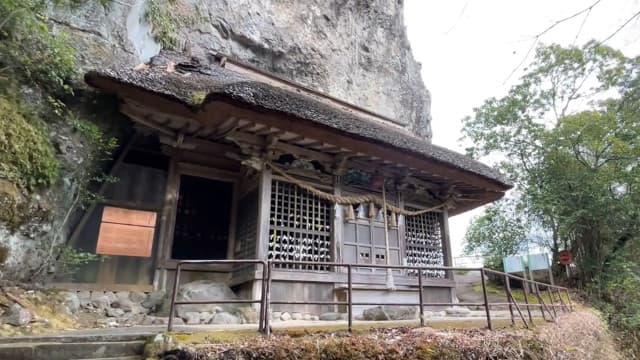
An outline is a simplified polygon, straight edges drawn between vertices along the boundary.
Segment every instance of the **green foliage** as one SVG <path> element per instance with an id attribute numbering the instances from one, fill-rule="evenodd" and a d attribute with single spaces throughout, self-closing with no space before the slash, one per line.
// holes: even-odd
<path id="1" fill-rule="evenodd" d="M 503 200 L 490 206 L 483 215 L 474 219 L 465 236 L 465 245 L 464 252 L 468 255 L 482 255 L 485 259 L 485 266 L 502 272 L 502 258 L 507 256 L 516 254 L 526 246 L 527 235 L 529 230 L 529 224 L 526 218 L 519 216 L 518 210 L 513 202 Z"/>
<path id="2" fill-rule="evenodd" d="M 71 276 L 83 265 L 98 261 L 103 261 L 107 259 L 107 257 L 88 252 L 80 251 L 72 247 L 65 245 L 58 245 L 54 251 L 58 256 L 56 262 L 56 272 L 58 276 Z"/>
<path id="3" fill-rule="evenodd" d="M 469 117 L 465 119 L 465 135 L 474 145 L 468 150 L 472 154 L 497 156 L 504 160 L 499 166 L 514 179 L 518 186 L 516 195 L 524 215 L 533 219 L 551 235 L 550 248 L 556 259 L 559 249 L 568 249 L 574 254 L 578 284 L 589 291 L 594 301 L 607 313 L 613 326 L 636 339 L 640 326 L 640 311 L 638 295 L 639 270 L 624 253 L 637 251 L 640 240 L 640 113 L 640 58 L 627 58 L 614 49 L 591 42 L 580 48 L 554 45 L 541 47 L 528 71 L 505 97 L 489 99 Z M 503 240 L 494 236 L 481 239 L 487 248 Z M 494 225 L 484 221 L 473 225 L 482 229 Z"/>
<path id="4" fill-rule="evenodd" d="M 201 91 L 197 91 L 192 93 L 192 98 L 191 100 L 192 104 L 197 105 L 201 105 L 204 101 L 206 98 L 207 92 Z"/>
<path id="5" fill-rule="evenodd" d="M 45 14 L 46 2 L 41 0 L 0 0 L 0 85 L 7 86 L 16 79 L 37 84 L 45 90 L 54 94 L 59 95 L 70 92 L 71 88 L 66 81 L 75 75 L 75 59 L 76 51 L 70 44 L 65 34 L 54 34 L 50 32 Z"/>
<path id="6" fill-rule="evenodd" d="M 33 189 L 50 185 L 58 178 L 59 168 L 54 149 L 44 131 L 33 124 L 20 112 L 18 105 L 0 96 L 0 178 L 5 179 L 24 188 Z"/>
<path id="7" fill-rule="evenodd" d="M 79 132 L 90 145 L 92 149 L 92 153 L 89 160 L 96 161 L 101 161 L 110 160 L 113 153 L 118 147 L 118 140 L 114 137 L 107 137 L 102 129 L 101 129 L 94 123 L 75 117 L 71 118 L 71 122 L 75 130 Z"/>
<path id="8" fill-rule="evenodd" d="M 159 42 L 163 49 L 175 50 L 179 44 L 179 29 L 185 25 L 194 23 L 195 17 L 189 12 L 185 10 L 179 0 L 149 0 L 147 4 L 147 10 L 145 14 L 146 21 L 152 26 L 152 30 L 155 40 Z"/>
<path id="9" fill-rule="evenodd" d="M 637 243 L 632 245 L 628 243 L 608 265 L 608 269 L 599 280 L 590 285 L 588 289 L 596 303 L 603 312 L 614 329 L 618 330 L 621 335 L 620 339 L 625 349 L 632 354 L 640 354 L 640 290 L 640 264 L 637 260 L 640 256 L 640 247 Z"/>

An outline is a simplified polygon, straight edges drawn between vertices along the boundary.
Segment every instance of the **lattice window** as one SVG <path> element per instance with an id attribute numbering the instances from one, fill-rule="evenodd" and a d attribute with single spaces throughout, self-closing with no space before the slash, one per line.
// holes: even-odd
<path id="1" fill-rule="evenodd" d="M 443 240 L 440 214 L 436 212 L 429 212 L 415 216 L 406 216 L 405 236 L 406 238 L 406 253 L 407 265 L 414 266 L 444 266 Z M 426 277 L 436 278 L 445 278 L 445 272 L 437 270 L 426 270 L 422 272 Z M 409 272 L 410 275 L 417 275 L 417 272 Z"/>
<path id="2" fill-rule="evenodd" d="M 309 261 L 319 263 L 331 261 L 331 230 L 332 208 L 331 204 L 290 183 L 274 180 L 272 184 L 270 216 L 270 229 L 268 258 L 273 260 L 290 261 Z M 300 265 L 286 264 L 278 266 L 282 268 L 314 270 L 329 270 L 327 266 L 317 265 Z"/>

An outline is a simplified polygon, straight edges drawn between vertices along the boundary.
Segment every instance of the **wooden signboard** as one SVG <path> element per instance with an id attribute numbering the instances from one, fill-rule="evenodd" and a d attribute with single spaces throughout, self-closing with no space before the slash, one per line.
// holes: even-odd
<path id="1" fill-rule="evenodd" d="M 105 206 L 103 212 L 99 233 L 96 251 L 97 254 L 126 256 L 147 257 L 151 256 L 155 231 L 156 217 L 156 212 L 135 210 Z"/>

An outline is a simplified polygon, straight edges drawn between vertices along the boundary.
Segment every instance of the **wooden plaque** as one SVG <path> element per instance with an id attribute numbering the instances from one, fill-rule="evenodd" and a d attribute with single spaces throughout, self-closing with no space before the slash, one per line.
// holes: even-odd
<path id="1" fill-rule="evenodd" d="M 97 254 L 126 256 L 147 257 L 151 256 L 155 231 L 156 216 L 156 212 L 125 209 L 123 208 L 105 207 L 103 211 L 102 222 L 100 227 L 96 251 Z"/>

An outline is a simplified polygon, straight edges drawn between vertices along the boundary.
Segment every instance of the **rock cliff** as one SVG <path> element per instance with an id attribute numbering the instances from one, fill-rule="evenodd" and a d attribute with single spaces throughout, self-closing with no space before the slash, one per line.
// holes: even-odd
<path id="1" fill-rule="evenodd" d="M 64 0 L 48 1 L 45 10 L 39 8 L 40 1 L 8 2 L 0 0 L 0 18 L 16 30 L 0 34 L 0 41 L 13 41 L 14 48 L 0 46 L 0 72 L 10 70 L 16 79 L 0 75 L 0 80 L 14 84 L 0 91 L 0 101 L 19 104 L 33 114 L 28 121 L 42 129 L 41 134 L 54 150 L 50 151 L 60 171 L 46 186 L 26 187 L 0 173 L 0 206 L 0 238 L 0 280 L 32 281 L 34 274 L 52 273 L 61 271 L 47 265 L 60 257 L 58 246 L 64 242 L 87 196 L 85 189 L 97 168 L 90 155 L 95 144 L 86 141 L 100 133 L 92 124 L 99 124 L 101 129 L 119 126 L 126 134 L 129 123 L 119 114 L 113 99 L 96 99 L 80 80 L 75 83 L 73 94 L 53 95 L 42 79 L 59 87 L 72 71 L 79 80 L 85 71 L 113 66 L 131 67 L 146 61 L 164 48 L 199 56 L 211 53 L 221 53 L 394 119 L 430 143 L 430 96 L 420 78 L 420 65 L 413 58 L 405 31 L 402 0 Z M 34 9 L 45 12 L 53 34 L 64 34 L 59 42 L 41 33 L 34 35 L 31 23 L 19 28 L 19 17 L 45 19 L 39 15 L 25 15 Z M 20 31 L 32 37 L 33 52 L 52 58 L 39 61 L 29 58 L 30 50 L 18 46 L 26 40 L 20 37 Z M 68 42 L 77 61 L 59 61 L 61 44 Z M 18 109 L 4 117 L 11 123 L 18 123 L 15 117 L 25 109 Z M 73 67 L 62 73 L 59 67 L 65 64 Z M 43 119 L 56 113 L 57 120 Z M 29 143 L 28 139 L 20 138 L 17 143 Z M 23 163 L 16 157 L 14 165 Z M 20 144 L 6 144 L 10 148 Z M 90 253 L 95 249 L 81 249 Z"/>
<path id="2" fill-rule="evenodd" d="M 85 1 L 74 8 L 51 6 L 50 15 L 56 29 L 70 33 L 81 55 L 83 70 L 117 64 L 131 66 L 147 60 L 163 47 L 170 47 L 199 57 L 211 52 L 222 53 L 281 76 L 400 121 L 412 131 L 430 141 L 430 96 L 421 80 L 420 65 L 413 58 L 403 22 L 403 0 L 261 0 L 110 0 L 105 7 L 97 1 Z"/>

